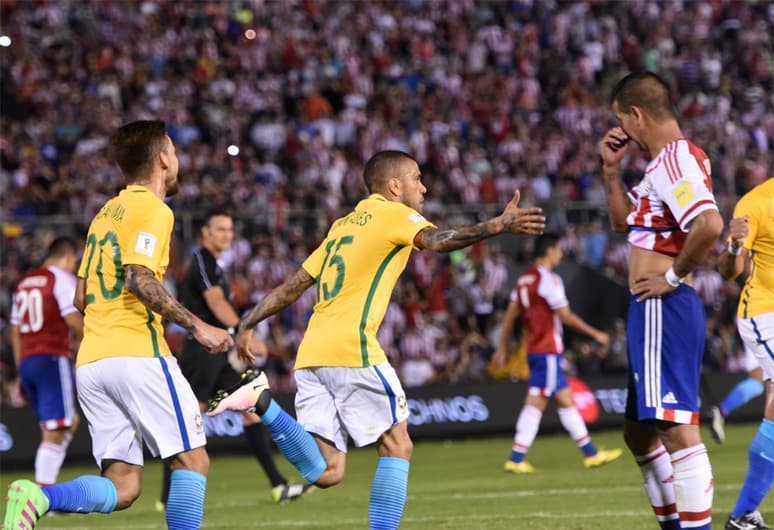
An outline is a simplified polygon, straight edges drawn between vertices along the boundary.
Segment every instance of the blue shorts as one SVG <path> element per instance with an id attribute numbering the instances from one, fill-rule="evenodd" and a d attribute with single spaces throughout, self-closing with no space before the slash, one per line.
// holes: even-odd
<path id="1" fill-rule="evenodd" d="M 706 315 L 694 288 L 681 284 L 676 290 L 664 296 L 640 302 L 633 296 L 629 307 L 627 331 L 629 366 L 629 383 L 626 412 L 626 418 L 635 421 L 658 419 L 681 424 L 697 424 L 699 417 L 699 380 L 706 333 Z"/>
<path id="2" fill-rule="evenodd" d="M 45 430 L 54 430 L 72 426 L 76 410 L 75 377 L 73 361 L 65 356 L 43 354 L 28 356 L 21 361 L 19 369 L 23 390 L 26 398 L 35 411 L 42 426 Z"/>
<path id="3" fill-rule="evenodd" d="M 529 387 L 528 391 L 530 395 L 539 395 L 549 397 L 561 390 L 568 387 L 568 383 L 560 364 L 562 358 L 562 354 L 556 353 L 529 353 L 527 357 L 530 371 Z"/>

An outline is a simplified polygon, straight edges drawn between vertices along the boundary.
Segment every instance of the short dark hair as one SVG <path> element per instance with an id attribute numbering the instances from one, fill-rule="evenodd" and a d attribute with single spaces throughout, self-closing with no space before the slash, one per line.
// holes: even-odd
<path id="1" fill-rule="evenodd" d="M 165 122 L 158 120 L 141 120 L 128 123 L 115 130 L 110 137 L 110 145 L 114 159 L 128 182 L 134 182 L 143 177 L 142 173 L 150 168 L 155 157 L 167 148 L 167 134 Z"/>
<path id="2" fill-rule="evenodd" d="M 677 118 L 672 102 L 671 90 L 667 82 L 655 73 L 648 71 L 637 71 L 629 74 L 620 80 L 613 89 L 610 100 L 611 104 L 617 102 L 620 111 L 629 114 L 633 106 L 640 107 L 654 118 L 660 121 Z"/>
<path id="3" fill-rule="evenodd" d="M 399 163 L 406 159 L 417 162 L 410 154 L 396 150 L 385 150 L 377 153 L 368 160 L 365 166 L 364 173 L 364 178 L 365 184 L 369 192 L 373 192 L 377 189 L 381 189 L 390 178 L 396 176 L 396 168 Z"/>
<path id="4" fill-rule="evenodd" d="M 208 225 L 212 218 L 220 216 L 226 217 L 233 218 L 232 214 L 224 208 L 213 208 L 208 210 L 205 214 L 203 225 Z"/>
<path id="5" fill-rule="evenodd" d="M 536 239 L 534 246 L 534 252 L 533 256 L 536 258 L 540 258 L 545 256 L 550 248 L 555 247 L 559 242 L 561 238 L 558 234 L 551 232 L 545 232 Z"/>
<path id="6" fill-rule="evenodd" d="M 78 246 L 73 238 L 66 236 L 61 236 L 54 239 L 49 246 L 46 253 L 45 259 L 54 258 L 59 258 L 71 253 L 76 255 L 78 251 Z"/>

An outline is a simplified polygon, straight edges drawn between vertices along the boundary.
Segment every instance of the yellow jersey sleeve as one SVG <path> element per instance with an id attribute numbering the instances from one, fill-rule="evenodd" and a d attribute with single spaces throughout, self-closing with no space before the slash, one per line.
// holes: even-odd
<path id="1" fill-rule="evenodd" d="M 418 233 L 426 228 L 435 226 L 424 218 L 421 214 L 409 207 L 400 203 L 393 202 L 390 208 L 390 221 L 388 225 L 388 238 L 393 244 L 407 246 L 416 249 L 414 243 L 414 239 Z"/>
<path id="2" fill-rule="evenodd" d="M 173 226 L 174 218 L 172 211 L 161 201 L 148 204 L 149 211 L 145 211 L 129 216 L 124 230 L 125 238 L 125 244 L 123 248 L 123 265 L 141 265 L 156 273 L 161 269 L 165 270 L 168 264 L 171 231 Z"/>

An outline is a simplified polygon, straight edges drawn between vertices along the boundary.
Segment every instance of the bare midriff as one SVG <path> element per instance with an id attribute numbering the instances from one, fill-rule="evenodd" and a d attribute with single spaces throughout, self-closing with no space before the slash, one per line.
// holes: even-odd
<path id="1" fill-rule="evenodd" d="M 628 283 L 631 290 L 636 280 L 646 275 L 654 273 L 663 274 L 674 264 L 674 257 L 657 252 L 630 245 L 631 250 Z M 684 283 L 692 286 L 692 273 L 684 278 Z"/>

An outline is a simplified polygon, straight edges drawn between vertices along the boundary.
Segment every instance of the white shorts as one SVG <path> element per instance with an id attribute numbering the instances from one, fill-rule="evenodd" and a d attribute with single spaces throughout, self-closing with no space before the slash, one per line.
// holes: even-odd
<path id="1" fill-rule="evenodd" d="M 297 390 L 295 405 L 298 422 L 308 431 L 334 443 L 338 450 L 346 453 L 348 437 L 352 438 L 356 445 L 360 447 L 376 442 L 391 426 L 407 420 L 409 413 L 405 395 L 396 373 L 387 361 L 378 365 L 365 368 L 331 367 L 302 368 L 295 371 Z"/>
<path id="2" fill-rule="evenodd" d="M 744 348 L 744 356 L 742 360 L 742 365 L 741 367 L 744 371 L 749 372 L 753 371 L 755 369 L 760 367 L 757 357 L 753 348 L 752 348 L 743 340 Z"/>
<path id="3" fill-rule="evenodd" d="M 165 458 L 205 445 L 206 441 L 199 404 L 173 356 L 156 358 L 142 357 L 117 357 L 103 359 L 77 367 L 76 376 L 79 402 L 88 422 L 92 443 L 92 451 L 97 464 L 101 469 L 103 460 L 117 460 L 136 465 L 143 465 L 143 441 L 153 456 Z"/>
<path id="4" fill-rule="evenodd" d="M 745 345 L 745 348 L 751 350 L 755 355 L 758 365 L 763 369 L 763 380 L 774 380 L 774 313 L 770 312 L 746 319 L 738 318 L 737 325 L 739 333 Z"/>

